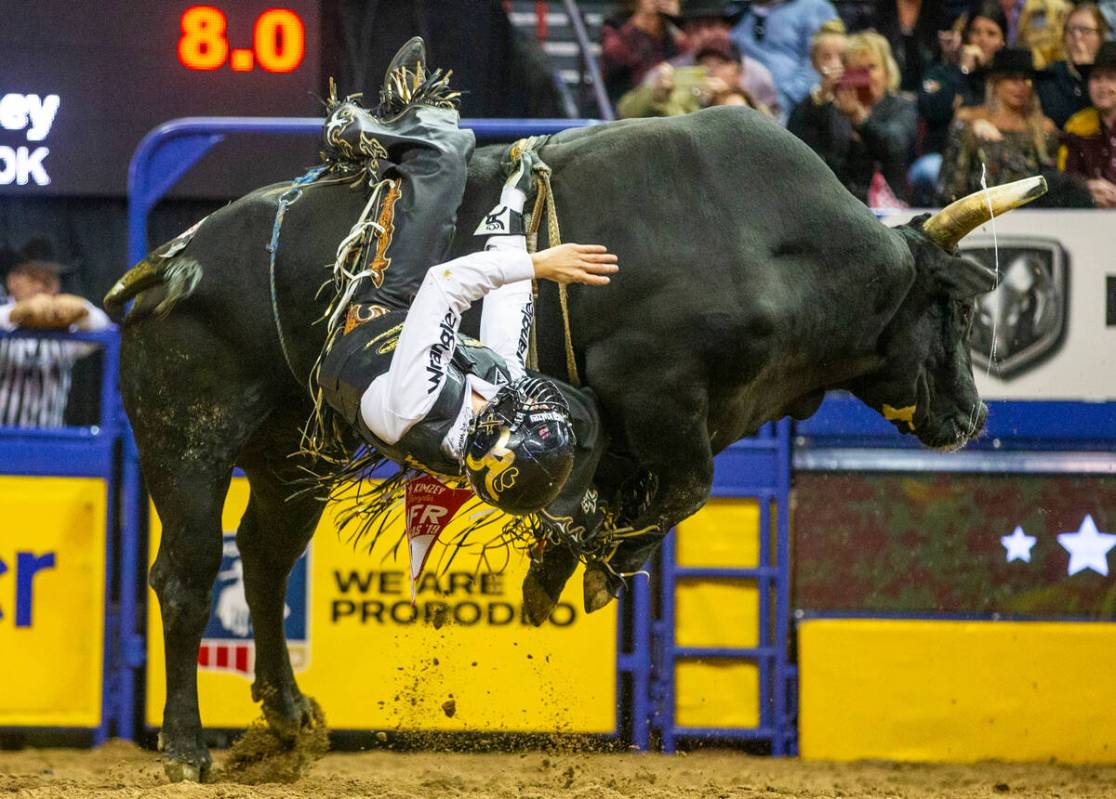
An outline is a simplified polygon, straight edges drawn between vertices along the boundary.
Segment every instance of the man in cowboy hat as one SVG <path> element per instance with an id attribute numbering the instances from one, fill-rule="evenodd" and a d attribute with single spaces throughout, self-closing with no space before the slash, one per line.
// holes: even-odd
<path id="1" fill-rule="evenodd" d="M 29 427 L 59 427 L 63 425 L 74 362 L 98 349 L 94 344 L 53 339 L 3 338 L 0 342 L 0 426 Z M 13 255 L 4 281 L 9 300 L 0 304 L 0 331 L 8 332 L 20 329 L 95 331 L 109 328 L 112 324 L 103 311 L 77 295 L 60 293 L 61 279 L 69 270 L 55 260 L 26 255 Z"/>

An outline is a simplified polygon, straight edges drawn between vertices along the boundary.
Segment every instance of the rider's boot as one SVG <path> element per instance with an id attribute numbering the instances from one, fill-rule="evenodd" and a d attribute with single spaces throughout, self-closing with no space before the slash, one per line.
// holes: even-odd
<path id="1" fill-rule="evenodd" d="M 472 132 L 458 128 L 457 93 L 448 86 L 448 73 L 427 71 L 422 40 L 416 37 L 407 42 L 393 58 L 384 80 L 378 117 L 348 100 L 331 108 L 324 130 L 326 159 L 340 163 L 343 168 L 362 168 L 376 179 L 388 179 L 375 216 L 370 219 L 379 231 L 376 240 L 365 244 L 362 261 L 352 269 L 362 275 L 350 290 L 345 332 L 388 311 L 408 308 L 428 269 L 448 258 L 475 140 Z"/>
<path id="2" fill-rule="evenodd" d="M 405 96 L 413 84 L 425 78 L 426 66 L 426 55 L 424 42 L 421 37 L 415 36 L 405 43 L 394 55 L 387 68 L 380 94 L 380 103 L 383 116 L 388 117 L 403 110 L 407 102 Z"/>
<path id="3" fill-rule="evenodd" d="M 625 482 L 613 501 L 615 505 L 615 523 L 632 532 L 620 540 L 615 549 L 587 562 L 583 583 L 585 610 L 590 613 L 607 605 L 625 587 L 625 578 L 642 571 L 665 537 L 659 526 L 645 526 L 659 483 L 652 472 L 640 471 Z"/>

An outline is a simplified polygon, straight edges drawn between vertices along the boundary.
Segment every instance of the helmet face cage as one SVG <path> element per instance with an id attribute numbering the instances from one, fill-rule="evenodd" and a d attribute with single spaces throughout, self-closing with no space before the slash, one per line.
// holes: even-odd
<path id="1" fill-rule="evenodd" d="M 464 451 L 465 472 L 476 494 L 485 501 L 509 513 L 522 514 L 535 512 L 548 504 L 558 495 L 572 467 L 574 436 L 565 399 L 551 382 L 543 378 L 525 377 L 503 388 L 471 422 Z"/>

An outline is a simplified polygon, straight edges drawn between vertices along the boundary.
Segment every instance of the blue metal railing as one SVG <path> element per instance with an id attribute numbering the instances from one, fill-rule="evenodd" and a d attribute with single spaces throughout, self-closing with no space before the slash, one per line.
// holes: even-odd
<path id="1" fill-rule="evenodd" d="M 153 129 L 141 140 L 130 162 L 128 180 L 128 259 L 133 264 L 143 258 L 149 248 L 147 237 L 147 216 L 156 203 L 213 147 L 231 134 L 260 134 L 319 135 L 324 121 L 319 118 L 241 117 L 188 117 L 169 121 Z M 596 124 L 598 120 L 582 119 L 463 119 L 459 125 L 474 131 L 478 138 L 514 139 L 529 136 L 553 134 L 565 129 Z"/>
<path id="2" fill-rule="evenodd" d="M 659 701 L 658 722 L 664 751 L 674 751 L 678 738 L 708 738 L 770 741 L 772 754 L 781 755 L 794 752 L 795 726 L 790 703 L 794 672 L 789 660 L 790 604 L 790 550 L 789 541 L 790 420 L 766 426 L 757 437 L 739 441 L 716 458 L 713 495 L 723 497 L 754 497 L 759 507 L 758 559 L 756 567 L 707 567 L 679 566 L 674 532 L 664 542 L 660 580 L 661 616 L 656 625 L 656 696 Z M 677 702 L 676 678 L 678 661 L 695 661 L 704 659 L 741 661 L 755 664 L 759 674 L 759 722 L 756 726 L 707 728 L 678 725 L 676 720 Z M 676 598 L 679 579 L 715 581 L 747 581 L 755 584 L 758 595 L 757 645 L 752 647 L 677 646 Z M 775 530 L 773 547 L 771 531 Z"/>

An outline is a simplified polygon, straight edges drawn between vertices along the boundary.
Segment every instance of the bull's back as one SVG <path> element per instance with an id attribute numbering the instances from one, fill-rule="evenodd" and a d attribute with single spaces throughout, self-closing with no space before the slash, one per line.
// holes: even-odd
<path id="1" fill-rule="evenodd" d="M 642 217 L 683 231 L 692 224 L 721 223 L 723 228 L 774 245 L 790 235 L 804 246 L 823 246 L 832 239 L 832 231 L 816 230 L 809 223 L 823 218 L 830 223 L 864 224 L 875 220 L 863 204 L 848 202 L 851 196 L 826 164 L 806 144 L 761 113 L 741 107 L 719 107 L 683 116 L 636 120 L 566 131 L 554 137 L 542 155 L 554 169 L 556 189 L 576 186 L 581 194 L 577 204 L 595 212 L 602 203 L 619 200 L 642 208 Z M 592 195 L 585 196 L 584 185 L 592 187 Z"/>
<path id="2" fill-rule="evenodd" d="M 818 156 L 799 140 L 758 112 L 739 108 L 716 108 L 681 117 L 627 121 L 566 131 L 552 138 L 541 155 L 552 168 L 563 241 L 603 243 L 619 256 L 622 273 L 605 289 L 571 288 L 575 318 L 583 343 L 607 336 L 621 325 L 693 326 L 712 310 L 730 321 L 735 309 L 771 293 L 772 285 L 785 279 L 785 269 L 815 269 L 863 262 L 885 247 L 887 234 L 868 209 L 852 197 Z M 489 206 L 499 192 L 495 155 L 482 149 L 475 160 L 471 189 L 484 192 Z M 471 231 L 483 212 L 479 206 L 462 213 Z M 740 325 L 748 327 L 754 320 L 738 319 Z"/>
<path id="3" fill-rule="evenodd" d="M 329 276 L 337 244 L 348 232 L 366 202 L 366 194 L 347 185 L 308 187 L 287 210 L 280 231 L 273 271 L 270 250 L 279 198 L 290 188 L 287 182 L 255 190 L 208 216 L 198 227 L 187 247 L 172 259 L 194 261 L 201 279 L 167 314 L 144 314 L 165 296 L 165 286 L 143 292 L 137 300 L 137 310 L 125 323 L 122 345 L 125 365 L 171 356 L 204 365 L 219 357 L 235 359 L 241 371 L 269 373 L 277 380 L 293 384 L 279 341 L 280 324 L 299 379 L 304 381 L 324 341 L 324 326 L 315 324 L 329 297 L 318 290 Z"/>
<path id="4" fill-rule="evenodd" d="M 607 288 L 572 287 L 570 291 L 575 343 L 582 352 L 597 345 L 611 349 L 618 333 L 624 333 L 629 352 L 633 341 L 646 341 L 660 353 L 660 364 L 699 356 L 707 373 L 731 363 L 735 380 L 748 380 L 745 364 L 763 361 L 765 341 L 773 348 L 786 347 L 807 286 L 830 283 L 837 272 L 853 273 L 894 252 L 893 238 L 862 203 L 856 200 L 809 147 L 759 113 L 740 108 L 717 108 L 682 117 L 628 121 L 567 131 L 552 138 L 541 154 L 552 169 L 563 241 L 605 244 L 620 257 L 621 272 Z M 474 161 L 469 201 L 462 214 L 463 227 L 471 230 L 499 193 L 498 151 L 480 150 Z M 550 371 L 563 374 L 562 331 L 553 289 L 543 286 L 539 344 Z"/>

